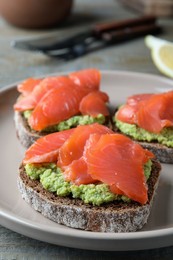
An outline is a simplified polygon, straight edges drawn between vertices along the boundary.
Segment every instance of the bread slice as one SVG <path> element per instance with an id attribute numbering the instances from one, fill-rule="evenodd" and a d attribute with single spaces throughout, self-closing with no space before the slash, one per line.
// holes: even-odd
<path id="1" fill-rule="evenodd" d="M 48 132 L 39 132 L 31 129 L 26 119 L 21 112 L 15 111 L 14 114 L 14 120 L 16 131 L 17 136 L 20 141 L 20 142 L 25 148 L 29 148 L 37 139 L 43 136 L 48 134 Z M 106 119 L 105 125 L 112 129 L 112 123 L 110 118 L 108 116 Z"/>
<path id="2" fill-rule="evenodd" d="M 160 164 L 157 161 L 153 160 L 152 172 L 148 182 L 148 195 L 149 201 L 145 205 L 141 205 L 136 202 L 124 202 L 116 201 L 101 205 L 102 206 L 93 206 L 89 204 L 85 204 L 82 200 L 69 197 L 61 197 L 54 194 L 44 189 L 38 180 L 32 180 L 26 175 L 25 170 L 22 164 L 19 171 L 18 186 L 24 200 L 31 205 L 34 209 L 42 214 L 47 218 L 59 224 L 62 224 L 72 228 L 74 228 L 91 231 L 104 232 L 132 232 L 142 228 L 147 222 L 150 212 L 155 192 L 158 185 L 159 175 L 161 168 Z"/>

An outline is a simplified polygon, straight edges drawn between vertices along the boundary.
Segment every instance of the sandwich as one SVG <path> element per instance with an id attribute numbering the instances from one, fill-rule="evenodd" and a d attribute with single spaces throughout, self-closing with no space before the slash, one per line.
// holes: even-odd
<path id="1" fill-rule="evenodd" d="M 115 131 L 117 131 L 128 136 L 134 140 L 140 143 L 143 147 L 148 149 L 154 153 L 159 161 L 163 163 L 173 163 L 173 105 L 173 91 L 166 91 L 168 92 L 153 94 L 154 93 L 139 94 L 128 97 L 126 103 L 118 108 L 114 116 L 113 120 L 115 124 Z"/>
<path id="2" fill-rule="evenodd" d="M 133 232 L 139 230 L 147 223 L 158 184 L 161 167 L 160 163 L 156 160 L 154 154 L 124 135 L 117 133 L 105 126 L 94 122 L 93 124 L 80 126 L 59 132 L 51 133 L 38 139 L 26 150 L 24 158 L 19 168 L 18 185 L 20 191 L 23 199 L 30 204 L 33 209 L 39 212 L 45 217 L 59 224 L 78 229 L 96 232 Z"/>
<path id="3" fill-rule="evenodd" d="M 77 126 L 78 125 L 83 125 L 96 122 L 102 124 L 109 125 L 110 122 L 109 111 L 107 104 L 109 101 L 108 95 L 100 90 L 101 73 L 96 69 L 87 69 L 71 73 L 68 75 L 49 77 L 42 79 L 38 79 L 30 78 L 19 84 L 17 88 L 20 93 L 19 97 L 14 105 L 14 118 L 17 135 L 22 145 L 27 148 L 36 140 L 40 137 L 50 133 L 69 129 Z"/>

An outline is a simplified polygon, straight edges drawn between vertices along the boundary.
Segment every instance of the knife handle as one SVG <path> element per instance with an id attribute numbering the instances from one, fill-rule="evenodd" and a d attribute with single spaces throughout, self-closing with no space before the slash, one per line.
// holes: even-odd
<path id="1" fill-rule="evenodd" d="M 144 24 L 155 23 L 156 19 L 156 16 L 150 15 L 146 15 L 148 16 L 143 16 L 141 17 L 117 21 L 115 22 L 116 21 L 111 22 L 98 24 L 94 25 L 92 29 L 93 29 L 93 34 L 98 35 L 96 36 L 100 35 L 105 32 L 113 30 L 117 30 L 122 29 L 128 27 L 132 27 L 142 25 Z"/>
<path id="2" fill-rule="evenodd" d="M 161 28 L 158 26 L 154 24 L 148 25 L 139 26 L 133 27 L 128 27 L 122 30 L 113 31 L 109 32 L 106 32 L 102 34 L 101 38 L 108 43 L 118 42 L 132 39 L 136 37 L 143 36 L 147 34 L 153 33 L 157 33 L 160 32 Z"/>

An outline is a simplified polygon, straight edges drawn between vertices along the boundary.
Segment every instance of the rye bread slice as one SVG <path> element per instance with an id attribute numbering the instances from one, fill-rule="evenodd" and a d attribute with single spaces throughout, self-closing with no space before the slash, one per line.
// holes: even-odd
<path id="1" fill-rule="evenodd" d="M 27 120 L 26 119 L 22 114 L 21 112 L 15 111 L 14 114 L 14 120 L 16 131 L 17 136 L 20 142 L 25 148 L 29 148 L 37 139 L 48 134 L 48 132 L 40 132 L 32 130 L 28 124 Z M 112 129 L 112 123 L 110 118 L 108 116 L 106 119 L 105 126 L 106 126 Z"/>
<path id="2" fill-rule="evenodd" d="M 39 212 L 47 218 L 53 221 L 70 227 L 89 231 L 106 232 L 132 232 L 141 229 L 147 222 L 150 212 L 153 200 L 158 184 L 161 165 L 157 161 L 153 160 L 152 172 L 148 182 L 148 193 L 149 201 L 145 205 L 141 205 L 138 203 L 133 201 L 129 203 L 125 202 L 116 201 L 98 206 L 93 206 L 89 204 L 85 204 L 82 200 L 69 197 L 61 197 L 44 189 L 39 181 L 30 179 L 26 174 L 22 164 L 19 170 L 18 187 L 24 200 L 32 206 L 35 210 Z"/>

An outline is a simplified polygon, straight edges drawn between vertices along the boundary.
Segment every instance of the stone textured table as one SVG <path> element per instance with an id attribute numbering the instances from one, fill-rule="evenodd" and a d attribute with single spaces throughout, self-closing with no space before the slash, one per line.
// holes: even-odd
<path id="1" fill-rule="evenodd" d="M 77 70 L 88 67 L 95 67 L 104 70 L 125 70 L 139 72 L 144 72 L 158 75 L 160 74 L 153 64 L 151 60 L 150 54 L 144 43 L 143 38 L 138 39 L 99 50 L 77 59 L 66 62 L 56 59 L 52 59 L 40 53 L 35 53 L 13 49 L 10 44 L 15 39 L 21 39 L 29 37 L 35 37 L 49 35 L 68 35 L 86 28 L 94 23 L 104 21 L 115 19 L 123 19 L 137 16 L 138 15 L 130 10 L 124 9 L 116 0 L 97 0 L 93 1 L 89 0 L 76 0 L 74 6 L 72 15 L 61 27 L 44 30 L 27 30 L 14 27 L 8 24 L 2 19 L 0 19 L 0 87 L 22 80 L 28 77 L 65 71 Z M 173 253 L 173 247 L 134 252 L 101 252 L 67 248 L 53 245 L 35 240 L 18 234 L 0 226 L 0 259 L 6 259 L 10 260 L 15 259 L 72 259 L 143 259 L 172 259 Z M 161 18 L 158 23 L 165 29 L 160 37 L 173 41 L 173 18 Z"/>

